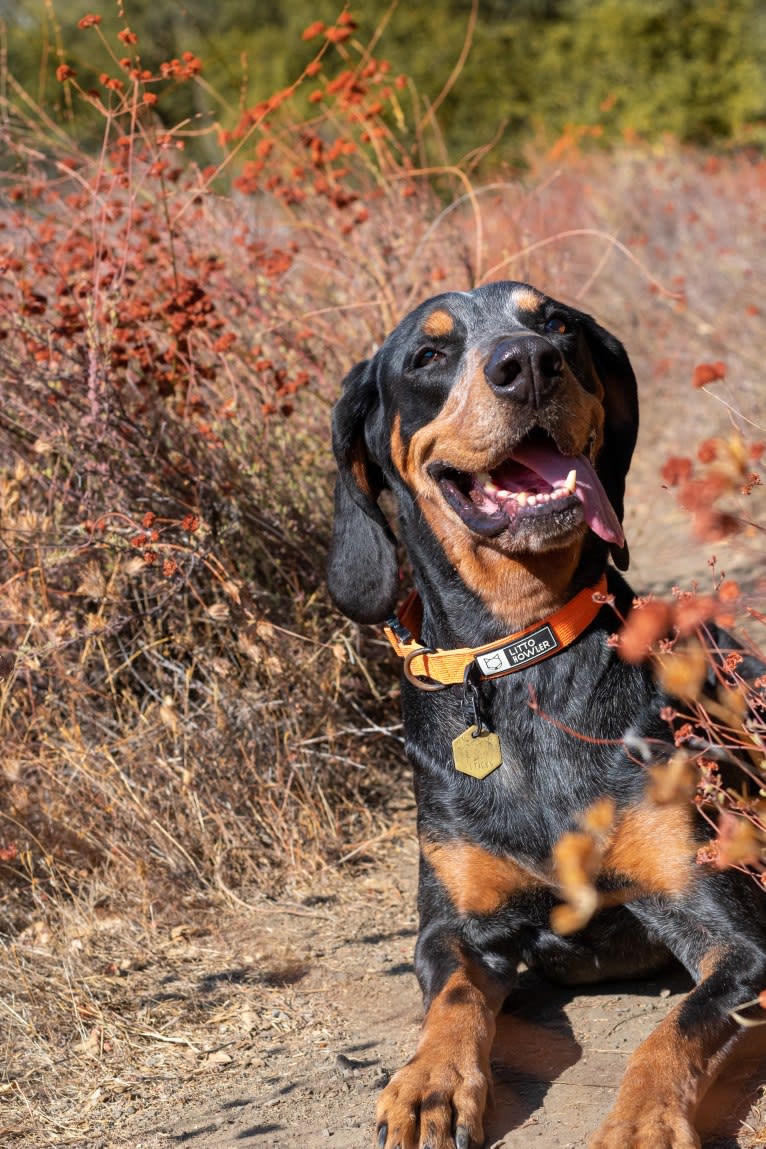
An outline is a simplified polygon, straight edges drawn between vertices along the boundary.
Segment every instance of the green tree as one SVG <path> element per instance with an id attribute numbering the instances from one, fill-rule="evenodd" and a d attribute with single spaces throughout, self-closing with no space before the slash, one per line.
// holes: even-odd
<path id="1" fill-rule="evenodd" d="M 539 73 L 546 77 L 534 100 L 536 113 L 557 131 L 567 122 L 602 123 L 612 133 L 636 132 L 652 140 L 668 132 L 684 142 L 706 143 L 740 137 L 747 124 L 763 120 L 766 109 L 766 80 L 763 64 L 763 31 L 758 0 L 729 0 L 725 5 L 716 0 L 568 0 L 544 39 L 538 61 Z"/>
<path id="2" fill-rule="evenodd" d="M 570 124 L 600 126 L 607 144 L 632 131 L 651 140 L 670 132 L 683 142 L 703 143 L 766 137 L 766 13 L 761 0 L 602 0 L 480 0 L 471 47 L 460 74 L 442 98 L 442 91 L 461 57 L 472 18 L 471 0 L 442 0 L 433 6 L 400 4 L 386 10 L 375 0 L 352 1 L 360 43 L 368 44 L 383 20 L 387 24 L 374 53 L 413 79 L 416 94 L 412 120 L 422 117 L 435 100 L 448 154 L 456 160 L 503 133 L 502 155 L 513 155 L 530 135 L 553 140 Z M 341 0 L 217 0 L 125 0 L 125 19 L 139 37 L 137 48 L 150 69 L 189 50 L 205 62 L 200 83 L 164 92 L 155 112 L 169 125 L 183 121 L 200 130 L 217 122 L 232 127 L 243 110 L 294 80 L 317 48 L 301 39 L 302 30 L 317 19 L 332 23 L 341 11 Z M 54 69 L 64 60 L 76 69 L 83 86 L 97 83 L 99 72 L 116 68 L 92 29 L 79 30 L 76 23 L 89 9 L 103 15 L 102 29 L 111 45 L 123 24 L 113 0 L 0 0 L 11 73 L 38 99 L 66 121 L 70 113 Z M 73 120 L 71 129 L 87 136 L 89 120 Z"/>

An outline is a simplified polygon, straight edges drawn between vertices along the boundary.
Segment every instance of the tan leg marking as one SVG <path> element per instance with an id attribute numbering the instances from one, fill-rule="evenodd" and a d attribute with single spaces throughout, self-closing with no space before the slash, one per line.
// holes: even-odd
<path id="1" fill-rule="evenodd" d="M 677 1027 L 678 1006 L 642 1044 L 629 1060 L 615 1105 L 601 1128 L 589 1143 L 589 1149 L 700 1149 L 701 1141 L 692 1124 L 692 1117 L 697 1104 L 700 1084 L 705 1072 L 705 1058 L 701 1039 L 684 1039 Z"/>
<path id="2" fill-rule="evenodd" d="M 699 1101 L 739 1036 L 718 1026 L 685 1033 L 680 1029 L 679 1018 L 685 1003 L 681 1002 L 639 1047 L 630 1059 L 613 1108 L 600 1129 L 589 1143 L 589 1149 L 700 1149 L 701 1139 L 692 1123 Z M 718 969 L 726 957 L 726 949 L 716 945 L 707 952 L 700 964 L 701 983 Z"/>
<path id="3" fill-rule="evenodd" d="M 501 988 L 490 984 L 483 974 L 469 963 L 452 975 L 430 1005 L 415 1056 L 391 1080 L 381 1095 L 377 1109 L 378 1145 L 383 1149 L 416 1149 L 426 1145 L 431 1149 L 452 1149 L 456 1145 L 481 1145 L 484 1139 L 483 1118 L 490 1085 L 490 1051 L 495 1032 L 495 1018 L 505 996 Z"/>

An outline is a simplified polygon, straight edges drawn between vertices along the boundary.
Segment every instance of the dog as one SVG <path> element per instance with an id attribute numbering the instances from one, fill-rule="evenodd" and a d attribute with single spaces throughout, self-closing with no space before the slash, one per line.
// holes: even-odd
<path id="1" fill-rule="evenodd" d="M 415 969 L 424 997 L 425 1018 L 415 1056 L 390 1079 L 379 1100 L 375 1138 L 377 1149 L 469 1149 L 483 1144 L 495 1020 L 523 963 L 555 981 L 573 984 L 646 975 L 674 958 L 690 972 L 696 986 L 633 1054 L 613 1108 L 590 1142 L 591 1149 L 700 1149 L 693 1121 L 699 1095 L 735 1042 L 740 1028 L 729 1012 L 766 988 L 766 918 L 763 895 L 747 874 L 698 864 L 697 854 L 712 832 L 688 797 L 658 805 L 650 796 L 650 773 L 635 745 L 671 748 L 665 697 L 648 664 L 621 660 L 613 638 L 635 597 L 621 573 L 630 559 L 622 525 L 625 482 L 638 431 L 637 381 L 622 344 L 590 317 L 521 282 L 502 282 L 430 298 L 405 317 L 371 358 L 352 367 L 333 412 L 333 443 L 338 472 L 327 578 L 332 600 L 347 617 L 364 624 L 388 623 L 388 638 L 403 661 L 402 701 L 406 750 L 414 769 L 420 858 Z M 562 904 L 561 843 L 586 847 L 591 903 L 584 914 Z M 417 596 L 406 616 L 392 618 L 400 591 L 399 547 L 406 551 Z M 383 490 L 392 492 L 398 509 L 396 534 L 378 502 Z"/>

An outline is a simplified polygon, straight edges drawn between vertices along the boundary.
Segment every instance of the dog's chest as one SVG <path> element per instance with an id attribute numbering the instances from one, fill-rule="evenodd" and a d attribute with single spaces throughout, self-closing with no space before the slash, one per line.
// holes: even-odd
<path id="1" fill-rule="evenodd" d="M 607 687 L 607 676 L 593 681 L 587 694 L 577 691 L 577 663 L 570 658 L 553 679 L 549 672 L 514 676 L 482 687 L 483 718 L 499 740 L 503 763 L 484 778 L 467 776 L 455 768 L 452 742 L 465 731 L 466 719 L 458 690 L 434 696 L 404 694 L 404 712 L 407 749 L 414 766 L 420 825 L 433 837 L 477 843 L 492 853 L 547 868 L 555 847 L 564 834 L 582 828 L 592 810 L 607 801 L 618 811 L 640 804 L 648 779 L 647 771 L 625 745 L 625 738 L 655 737 L 661 732 L 653 685 L 633 680 L 630 691 L 615 692 Z"/>

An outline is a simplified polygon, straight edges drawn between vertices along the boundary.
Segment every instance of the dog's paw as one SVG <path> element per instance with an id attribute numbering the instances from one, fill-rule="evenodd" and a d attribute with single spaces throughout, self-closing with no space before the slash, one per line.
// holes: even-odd
<path id="1" fill-rule="evenodd" d="M 589 1142 L 588 1149 L 701 1149 L 701 1140 L 685 1114 L 674 1107 L 654 1102 L 649 1098 L 645 1098 L 643 1104 L 633 1113 L 618 1105 L 608 1117 L 600 1129 Z"/>
<path id="2" fill-rule="evenodd" d="M 487 1075 L 475 1064 L 463 1064 L 460 1058 L 446 1058 L 436 1050 L 433 1057 L 422 1049 L 411 1061 L 395 1074 L 381 1095 L 377 1107 L 375 1149 L 480 1149 L 484 1142 L 483 1119 L 489 1087 Z"/>

